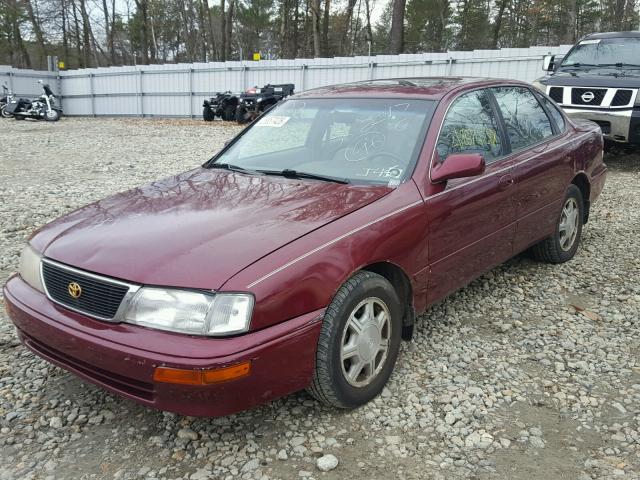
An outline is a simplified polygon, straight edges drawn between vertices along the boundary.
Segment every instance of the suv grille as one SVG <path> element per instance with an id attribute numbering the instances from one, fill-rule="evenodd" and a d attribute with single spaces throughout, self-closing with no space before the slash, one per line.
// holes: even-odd
<path id="1" fill-rule="evenodd" d="M 611 106 L 625 106 L 629 104 L 631 100 L 632 96 L 632 90 L 618 90 L 615 95 L 612 101 Z"/>
<path id="2" fill-rule="evenodd" d="M 48 296 L 54 301 L 75 310 L 104 319 L 112 319 L 116 314 L 121 303 L 128 291 L 129 287 L 106 278 L 101 278 L 71 270 L 43 260 L 42 265 L 43 280 Z M 81 294 L 75 298 L 71 295 L 69 285 L 76 282 L 81 288 Z"/>
<path id="3" fill-rule="evenodd" d="M 549 96 L 557 103 L 562 103 L 563 99 L 563 87 L 551 87 L 549 90 Z"/>
<path id="4" fill-rule="evenodd" d="M 579 105 L 590 105 L 599 106 L 602 102 L 606 93 L 606 89 L 573 88 L 572 93 L 572 104 Z M 582 96 L 592 94 L 592 99 L 589 101 L 584 100 Z"/>

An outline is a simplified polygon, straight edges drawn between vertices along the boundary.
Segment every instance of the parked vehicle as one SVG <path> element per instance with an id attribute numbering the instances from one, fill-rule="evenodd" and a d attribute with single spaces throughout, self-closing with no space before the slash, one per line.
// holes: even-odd
<path id="1" fill-rule="evenodd" d="M 14 96 L 12 90 L 8 89 L 6 85 L 2 85 L 3 95 L 0 99 L 0 116 L 4 118 L 10 118 L 13 116 L 8 112 L 6 112 L 6 108 L 7 104 L 13 100 Z"/>
<path id="2" fill-rule="evenodd" d="M 640 145 L 640 96 L 638 92 L 640 88 L 640 32 L 611 32 L 591 34 L 584 37 L 563 57 L 546 56 L 542 68 L 551 74 L 532 83 L 559 104 L 570 117 L 592 120 L 600 126 L 606 139 L 615 142 Z"/>
<path id="3" fill-rule="evenodd" d="M 294 84 L 284 84 L 274 85 L 268 84 L 261 88 L 255 87 L 241 94 L 236 112 L 236 119 L 238 123 L 243 124 L 252 121 L 264 112 L 285 98 L 293 94 L 295 86 Z"/>
<path id="4" fill-rule="evenodd" d="M 17 120 L 23 120 L 26 118 L 30 118 L 39 120 L 43 119 L 47 121 L 58 121 L 63 111 L 58 107 L 56 107 L 56 98 L 48 84 L 44 84 L 41 79 L 37 82 L 42 85 L 43 93 L 41 96 L 33 100 L 23 98 L 17 99 L 13 98 L 5 108 L 5 112 L 11 115 Z"/>
<path id="5" fill-rule="evenodd" d="M 547 97 L 523 82 L 442 77 L 364 82 L 312 90 L 283 101 L 243 131 L 202 167 L 106 198 L 64 216 L 37 231 L 22 252 L 19 271 L 4 286 L 5 305 L 23 343 L 40 356 L 108 390 L 152 407 L 188 415 L 227 415 L 307 387 L 320 402 L 349 409 L 369 401 L 381 392 L 396 363 L 401 339 L 410 340 L 416 315 L 493 267 L 527 249 L 539 260 L 558 264 L 572 259 L 580 245 L 582 229 L 605 182 L 602 135 L 596 123 L 570 120 Z"/>
<path id="6" fill-rule="evenodd" d="M 219 92 L 208 100 L 205 99 L 203 103 L 203 119 L 206 121 L 212 121 L 217 117 L 221 118 L 222 120 L 229 121 L 235 120 L 235 114 L 238 103 L 238 95 L 234 94 L 229 91 L 225 92 Z"/>

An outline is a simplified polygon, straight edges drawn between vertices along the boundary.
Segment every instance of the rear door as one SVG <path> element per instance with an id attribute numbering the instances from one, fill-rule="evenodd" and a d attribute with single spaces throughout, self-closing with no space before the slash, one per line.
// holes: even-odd
<path id="1" fill-rule="evenodd" d="M 505 128 L 511 147 L 514 164 L 513 174 L 518 185 L 513 193 L 518 222 L 514 242 L 514 254 L 522 251 L 553 233 L 564 195 L 574 170 L 574 148 L 571 140 L 565 133 L 567 127 L 561 114 L 550 109 L 555 108 L 547 99 L 548 105 L 544 105 L 545 98 L 536 96 L 528 87 L 511 85 L 491 88 L 504 121 Z"/>
<path id="2" fill-rule="evenodd" d="M 438 137 L 435 156 L 431 168 L 438 162 L 446 162 L 448 156 L 454 153 L 482 153 L 486 163 L 486 172 L 479 176 L 452 180 L 448 181 L 444 190 L 426 198 L 426 210 L 429 221 L 429 252 L 431 271 L 428 292 L 428 302 L 434 302 L 469 282 L 482 273 L 512 256 L 516 214 L 513 198 L 515 188 L 512 168 L 513 162 L 508 156 L 509 148 L 490 92 L 486 88 L 465 93 L 453 101 L 447 112 Z"/>

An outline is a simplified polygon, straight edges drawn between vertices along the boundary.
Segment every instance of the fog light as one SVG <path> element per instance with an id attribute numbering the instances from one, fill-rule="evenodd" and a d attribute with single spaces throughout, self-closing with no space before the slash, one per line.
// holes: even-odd
<path id="1" fill-rule="evenodd" d="M 181 369 L 166 367 L 158 367 L 155 369 L 153 379 L 158 382 L 188 385 L 205 385 L 219 383 L 238 379 L 249 375 L 251 367 L 251 362 L 248 361 L 225 367 L 213 369 L 199 370 Z"/>

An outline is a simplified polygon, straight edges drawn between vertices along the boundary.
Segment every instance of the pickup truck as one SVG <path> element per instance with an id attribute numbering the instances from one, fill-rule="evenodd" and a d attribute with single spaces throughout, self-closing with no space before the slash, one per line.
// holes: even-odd
<path id="1" fill-rule="evenodd" d="M 549 74 L 532 82 L 534 86 L 551 97 L 570 117 L 591 120 L 599 125 L 606 140 L 613 142 L 640 145 L 640 96 L 638 92 L 640 88 L 640 32 L 614 32 L 590 34 L 579 40 L 564 57 L 548 55 L 544 57 L 543 68 Z"/>

